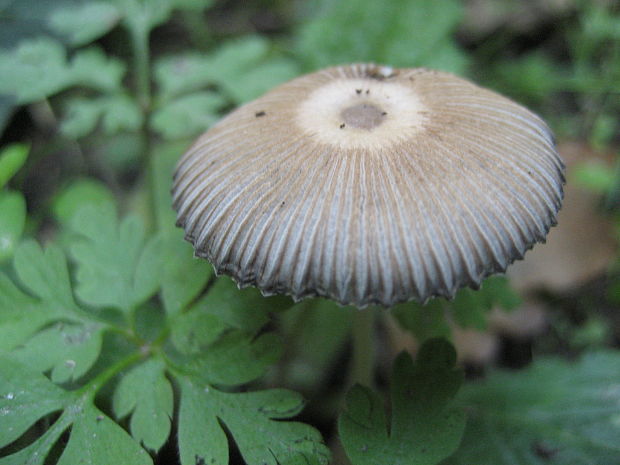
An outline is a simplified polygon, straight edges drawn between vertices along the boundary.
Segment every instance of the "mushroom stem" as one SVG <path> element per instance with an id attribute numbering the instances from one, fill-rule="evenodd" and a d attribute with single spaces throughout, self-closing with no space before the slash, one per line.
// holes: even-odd
<path id="1" fill-rule="evenodd" d="M 372 388 L 374 384 L 375 352 L 375 309 L 371 307 L 363 309 L 355 310 L 354 312 L 352 326 L 352 335 L 353 349 L 349 383 L 351 385 L 358 383 Z"/>

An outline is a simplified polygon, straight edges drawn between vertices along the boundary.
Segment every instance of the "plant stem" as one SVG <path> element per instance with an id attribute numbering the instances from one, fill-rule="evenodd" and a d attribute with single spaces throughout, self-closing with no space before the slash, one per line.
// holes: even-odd
<path id="1" fill-rule="evenodd" d="M 374 383 L 375 353 L 374 334 L 375 312 L 373 308 L 367 308 L 360 310 L 354 310 L 353 323 L 352 327 L 353 345 L 352 364 L 350 374 L 350 384 L 358 383 L 372 388 Z"/>
<path id="2" fill-rule="evenodd" d="M 145 115 L 150 112 L 151 102 L 150 66 L 149 30 L 144 24 L 136 23 L 130 29 L 135 67 L 134 71 L 135 79 L 135 88 L 137 97 L 140 105 Z"/>
<path id="3" fill-rule="evenodd" d="M 77 391 L 81 395 L 85 395 L 89 398 L 93 398 L 100 389 L 112 378 L 124 369 L 142 359 L 145 355 L 141 352 L 138 351 L 120 360 L 102 372 L 80 389 Z"/>

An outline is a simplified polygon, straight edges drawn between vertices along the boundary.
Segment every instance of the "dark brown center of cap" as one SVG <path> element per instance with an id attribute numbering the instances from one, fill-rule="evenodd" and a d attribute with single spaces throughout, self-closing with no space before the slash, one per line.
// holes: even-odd
<path id="1" fill-rule="evenodd" d="M 383 121 L 386 114 L 382 109 L 371 103 L 360 103 L 343 109 L 340 115 L 346 127 L 351 127 L 369 130 L 379 126 Z"/>

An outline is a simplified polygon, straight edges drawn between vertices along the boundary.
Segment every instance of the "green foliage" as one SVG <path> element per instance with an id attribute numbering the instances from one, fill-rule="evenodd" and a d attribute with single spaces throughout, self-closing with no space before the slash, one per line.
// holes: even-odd
<path id="1" fill-rule="evenodd" d="M 12 144 L 2 149 L 0 153 L 0 189 L 2 189 L 7 183 L 19 170 L 23 166 L 27 159 L 30 148 L 24 144 Z"/>
<path id="2" fill-rule="evenodd" d="M 82 86 L 104 92 L 118 91 L 121 87 L 121 80 L 125 71 L 124 67 L 120 61 L 106 56 L 99 48 L 94 47 L 77 52 L 69 61 L 63 47 L 60 43 L 50 38 L 40 38 L 21 42 L 15 49 L 7 51 L 0 51 L 0 75 L 4 76 L 0 83 L 0 93 L 12 95 L 16 97 L 18 104 L 28 103 L 44 99 L 73 86 Z"/>
<path id="3" fill-rule="evenodd" d="M 40 438 L 18 452 L 0 459 L 1 465 L 42 465 L 61 434 L 71 426 L 70 437 L 57 463 L 63 465 L 86 463 L 94 465 L 116 463 L 143 465 L 153 464 L 151 458 L 122 428 L 94 406 L 90 393 L 70 392 L 59 388 L 44 376 L 8 359 L 2 359 L 3 370 L 0 374 L 0 409 L 3 413 L 1 425 L 0 447 L 8 444 L 20 436 L 36 421 L 51 413 L 62 410 L 62 414 Z"/>
<path id="4" fill-rule="evenodd" d="M 246 463 L 251 465 L 306 464 L 328 464 L 329 453 L 326 447 L 321 444 L 319 434 L 308 426 L 301 423 L 274 421 L 288 418 L 298 413 L 303 406 L 303 400 L 292 392 L 279 389 L 251 393 L 229 394 L 204 385 L 187 380 L 182 383 L 179 430 L 179 441 L 182 465 L 192 465 L 196 463 L 226 463 L 228 452 L 226 444 L 225 434 L 219 422 L 224 424 L 234 438 Z M 208 432 L 208 436 L 198 436 L 199 431 Z"/>
<path id="5" fill-rule="evenodd" d="M 14 270 L 27 295 L 7 275 L 0 274 L 0 333 L 7 332 L 0 345 L 0 356 L 12 361 L 0 382 L 4 404 L 0 421 L 0 430 L 15 433 L 1 437 L 0 448 L 11 443 L 35 422 L 56 410 L 63 413 L 38 440 L 3 459 L 0 463 L 41 463 L 64 431 L 72 425 L 69 440 L 57 463 L 73 463 L 87 438 L 98 438 L 90 449 L 89 463 L 115 463 L 123 453 L 122 464 L 152 463 L 140 445 L 157 452 L 169 437 L 174 402 L 170 376 L 183 387 L 178 419 L 184 435 L 179 441 L 181 457 L 192 457 L 203 452 L 205 445 L 200 439 L 210 435 L 225 442 L 218 444 L 221 463 L 226 463 L 227 445 L 221 429 L 212 431 L 217 418 L 228 426 L 249 464 L 277 463 L 327 463 L 328 453 L 318 433 L 311 426 L 280 421 L 298 413 L 303 403 L 297 395 L 282 390 L 239 393 L 218 391 L 213 385 L 233 387 L 260 378 L 281 353 L 277 338 L 271 333 L 256 334 L 275 300 L 258 298 L 254 292 L 233 293 L 228 280 L 220 280 L 204 298 L 191 305 L 192 297 L 202 290 L 195 284 L 169 301 L 168 317 L 157 319 L 143 302 L 158 291 L 163 298 L 160 248 L 166 248 L 166 241 L 144 236 L 142 224 L 135 216 L 117 221 L 114 206 L 97 195 L 84 201 L 81 208 L 74 209 L 72 194 L 67 194 L 58 202 L 62 217 L 74 211 L 68 222 L 75 237 L 71 249 L 75 264 L 76 287 L 74 291 L 63 251 L 51 244 L 44 250 L 35 241 L 26 241 L 15 251 Z M 112 378 L 121 375 L 113 395 L 112 409 L 118 420 L 129 416 L 130 436 L 94 405 L 95 394 Z M 118 358 L 102 343 L 106 334 L 118 334 L 133 349 Z M 176 272 L 192 270 L 193 258 L 180 256 Z M 245 307 L 264 314 L 253 322 L 246 321 Z M 80 389 L 66 391 L 57 384 L 75 383 Z M 153 337 L 149 338 L 137 328 L 151 326 Z M 48 398 L 46 404 L 27 400 L 42 395 Z M 89 308 L 79 306 L 73 296 L 74 292 Z M 196 282 L 203 288 L 210 274 Z M 171 331 L 173 346 L 164 345 Z M 113 309 L 121 311 L 125 318 L 116 317 Z M 39 374 L 49 372 L 51 381 Z M 261 430 L 272 439 L 267 443 Z"/>
<path id="6" fill-rule="evenodd" d="M 593 147 L 600 149 L 612 142 L 620 127 L 620 99 L 616 98 L 620 91 L 620 41 L 617 34 L 620 29 L 620 11 L 613 3 L 580 1 L 575 3 L 576 13 L 568 23 L 557 27 L 567 31 L 561 37 L 568 54 L 568 61 L 564 58 L 555 58 L 545 51 L 539 50 L 517 56 L 491 56 L 489 62 L 480 64 L 480 69 L 491 70 L 483 75 L 496 88 L 526 103 L 540 107 L 544 104 L 549 105 L 557 93 L 564 92 L 580 110 L 576 112 L 550 111 L 551 115 L 559 112 L 561 116 L 555 125 L 573 139 L 576 135 L 588 138 Z M 504 46 L 497 49 L 503 52 Z"/>
<path id="7" fill-rule="evenodd" d="M 54 215 L 57 220 L 65 225 L 69 225 L 70 221 L 76 214 L 79 209 L 86 205 L 113 205 L 115 199 L 109 190 L 101 183 L 92 179 L 85 178 L 75 180 L 59 193 L 54 200 L 52 207 Z"/>
<path id="8" fill-rule="evenodd" d="M 159 59 L 155 66 L 155 78 L 161 93 L 162 100 L 166 102 L 185 94 L 192 94 L 209 86 L 216 86 L 231 103 L 239 104 L 258 96 L 277 84 L 292 78 L 299 72 L 293 61 L 271 54 L 269 42 L 265 39 L 254 35 L 229 42 L 207 55 L 192 53 Z"/>
<path id="9" fill-rule="evenodd" d="M 457 1 L 334 2 L 317 0 L 311 17 L 297 25 L 276 25 L 278 34 L 260 35 L 233 15 L 222 22 L 224 8 L 206 22 L 202 14 L 211 0 L 21 0 L 0 2 L 0 131 L 17 105 L 27 105 L 28 128 L 7 135 L 7 141 L 32 136 L 32 143 L 7 146 L 0 157 L 0 465 L 53 464 L 145 465 L 160 461 L 161 450 L 176 446 L 181 465 L 228 464 L 231 440 L 248 465 L 328 464 L 329 452 L 317 430 L 294 419 L 306 404 L 299 394 L 273 386 L 293 385 L 313 395 L 311 417 L 331 422 L 342 385 L 334 386 L 350 339 L 352 310 L 318 298 L 295 304 L 287 297 L 264 297 L 255 289 L 239 289 L 228 277 L 217 278 L 208 262 L 196 258 L 175 222 L 170 193 L 173 166 L 192 138 L 212 125 L 222 113 L 299 74 L 299 70 L 356 61 L 373 61 L 395 66 L 429 66 L 463 74 L 469 59 L 453 38 L 465 8 Z M 490 308 L 512 309 L 521 303 L 504 278 L 489 278 L 479 292 L 463 289 L 451 303 L 438 298 L 423 306 L 407 303 L 391 310 L 401 325 L 425 343 L 415 363 L 405 354 L 395 359 L 390 385 L 391 415 L 384 414 L 384 399 L 368 388 L 356 385 L 348 393 L 339 423 L 340 437 L 352 464 L 438 464 L 456 449 L 463 431 L 463 409 L 472 417 L 459 452 L 445 463 L 612 463 L 618 454 L 617 352 L 590 354 L 576 364 L 545 358 L 523 372 L 493 373 L 484 381 L 464 386 L 458 405 L 452 401 L 462 381 L 451 346 L 435 338 L 450 338 L 450 322 L 483 330 Z M 549 95 L 569 94 L 581 114 L 563 119 L 600 149 L 612 141 L 618 129 L 618 10 L 603 4 L 581 1 L 566 40 L 569 55 L 557 63 L 547 49 L 478 63 L 492 85 L 538 107 Z M 617 203 L 620 175 L 590 164 L 575 174 L 578 183 L 605 195 L 611 212 Z M 572 351 L 605 344 L 611 337 L 606 318 L 589 316 L 581 331 L 567 330 Z M 286 1 L 267 5 L 265 17 L 288 18 Z M 620 284 L 611 284 L 609 302 L 616 302 Z M 150 35 L 160 25 L 166 40 Z M 23 168 L 32 145 L 31 161 Z"/>
<path id="10" fill-rule="evenodd" d="M 205 128 L 211 126 L 218 118 L 218 113 L 224 106 L 226 102 L 224 98 L 220 95 L 212 92 L 195 92 L 175 99 L 165 104 L 154 113 L 151 123 L 152 129 L 160 134 L 167 139 L 174 139 L 192 136 L 200 132 Z"/>
<path id="11" fill-rule="evenodd" d="M 122 418 L 131 413 L 130 430 L 135 439 L 149 449 L 157 452 L 167 439 L 170 432 L 173 407 L 173 393 L 171 385 L 165 375 L 165 364 L 160 360 L 152 359 L 135 367 L 122 378 L 116 389 L 113 399 L 113 410 L 117 418 Z"/>
<path id="12" fill-rule="evenodd" d="M 374 62 L 399 67 L 425 66 L 460 73 L 464 71 L 466 60 L 464 53 L 456 46 L 451 36 L 460 20 L 462 7 L 458 1 L 428 2 L 421 0 L 401 0 L 390 2 L 372 2 L 364 0 L 355 0 L 344 2 L 326 2 L 316 18 L 301 27 L 298 51 L 308 69 L 313 69 L 350 62 Z"/>
<path id="13" fill-rule="evenodd" d="M 510 286 L 507 278 L 500 276 L 494 276 L 486 279 L 478 291 L 466 288 L 459 290 L 453 300 L 434 299 L 425 305 L 410 303 L 398 305 L 392 309 L 392 313 L 403 328 L 411 332 L 421 341 L 435 337 L 449 337 L 451 332 L 446 320 L 446 316 L 463 328 L 472 327 L 479 330 L 484 330 L 487 326 L 487 315 L 494 307 L 509 311 L 518 307 L 521 303 L 521 299 Z"/>
<path id="14" fill-rule="evenodd" d="M 93 1 L 81 4 L 61 6 L 53 11 L 49 17 L 49 26 L 56 33 L 65 37 L 70 44 L 74 46 L 80 46 L 85 45 L 102 36 L 108 32 L 117 24 L 121 17 L 119 10 L 111 3 L 103 1 Z"/>
<path id="15" fill-rule="evenodd" d="M 620 429 L 618 377 L 620 370 L 620 358 L 617 352 L 589 353 L 575 363 L 548 358 L 539 360 L 523 372 L 494 372 L 486 380 L 465 386 L 459 396 L 459 401 L 470 413 L 464 438 L 461 447 L 449 464 L 491 463 L 498 465 L 518 463 L 525 465 L 541 465 L 551 463 L 574 465 L 586 463 L 610 464 L 616 461 L 620 453 Z"/>
<path id="16" fill-rule="evenodd" d="M 573 181 L 577 183 L 581 186 L 587 189 L 600 194 L 605 194 L 611 191 L 614 186 L 615 179 L 614 172 L 604 165 L 599 163 L 589 163 L 579 166 L 578 168 L 573 174 Z"/>
<path id="17" fill-rule="evenodd" d="M 461 385 L 463 375 L 455 366 L 457 353 L 450 344 L 440 339 L 433 339 L 426 342 L 421 349 L 414 364 L 408 354 L 403 353 L 395 360 L 391 380 L 391 419 L 389 427 L 385 417 L 382 399 L 368 388 L 358 385 L 354 386 L 347 394 L 345 412 L 340 416 L 338 427 L 341 440 L 348 456 L 354 465 L 368 465 L 382 463 L 397 465 L 434 465 L 453 453 L 458 446 L 465 426 L 464 412 L 449 405 Z"/>
<path id="18" fill-rule="evenodd" d="M 128 313 L 154 293 L 160 281 L 159 272 L 162 266 L 161 257 L 157 252 L 162 245 L 156 236 L 145 243 L 143 227 L 137 217 L 127 217 L 119 225 L 117 221 L 115 207 L 111 204 L 105 204 L 99 207 L 86 207 L 72 217 L 71 226 L 77 237 L 71 249 L 71 253 L 77 265 L 76 279 L 77 279 L 76 293 L 79 298 L 90 305 L 101 306 L 112 306 Z"/>
<path id="19" fill-rule="evenodd" d="M 105 134 L 112 134 L 123 131 L 136 131 L 142 126 L 143 116 L 135 101 L 126 95 L 117 94 L 88 99 L 80 97 L 73 98 L 68 103 L 61 129 L 67 136 L 74 138 L 84 137 L 94 131 L 98 123 L 101 122 L 101 126 Z"/>

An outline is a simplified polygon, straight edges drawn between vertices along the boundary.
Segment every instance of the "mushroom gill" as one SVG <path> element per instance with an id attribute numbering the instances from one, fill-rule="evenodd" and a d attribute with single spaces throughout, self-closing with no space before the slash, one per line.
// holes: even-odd
<path id="1" fill-rule="evenodd" d="M 502 271 L 544 237 L 554 223 L 563 198 L 564 169 L 549 128 L 537 115 L 508 99 L 450 74 L 426 69 L 392 69 L 367 63 L 325 69 L 290 81 L 232 112 L 200 137 L 180 160 L 174 177 L 173 198 L 179 221 L 199 256 L 209 259 L 217 271 L 231 275 L 240 286 L 255 285 L 265 294 L 284 293 L 298 299 L 309 296 L 323 296 L 360 307 L 375 303 L 386 306 L 413 299 L 423 301 L 438 295 L 450 297 L 462 286 L 478 286 L 485 276 Z"/>

